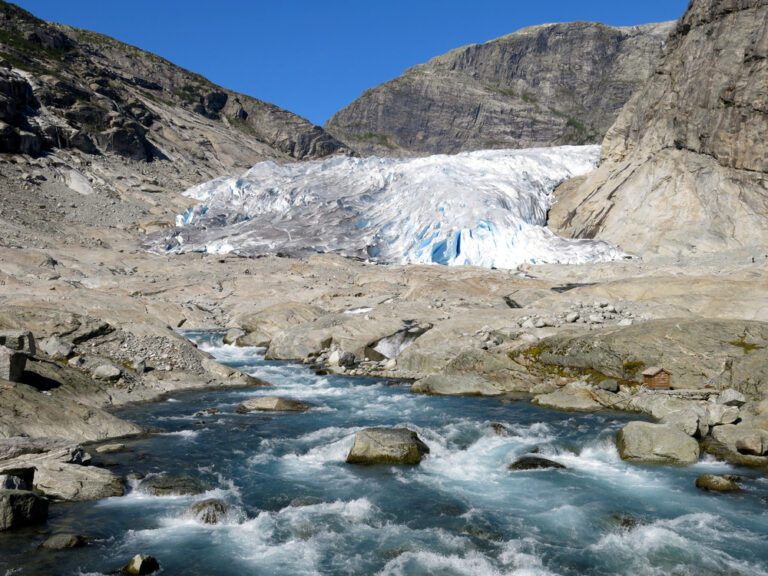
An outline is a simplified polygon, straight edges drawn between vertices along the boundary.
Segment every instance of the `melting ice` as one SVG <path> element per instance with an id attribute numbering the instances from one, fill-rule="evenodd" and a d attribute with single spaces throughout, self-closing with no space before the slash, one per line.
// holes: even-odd
<path id="1" fill-rule="evenodd" d="M 175 233 L 157 244 L 154 248 L 178 251 L 236 252 L 251 255 L 275 253 L 298 255 L 314 252 L 330 252 L 388 263 L 428 263 L 513 268 L 523 263 L 580 263 L 611 260 L 625 256 L 617 248 L 600 241 L 562 239 L 545 227 L 553 189 L 562 181 L 592 171 L 599 158 L 599 146 L 565 147 L 519 150 L 493 150 L 412 159 L 340 157 L 319 161 L 281 165 L 269 161 L 258 164 L 239 177 L 221 177 L 192 188 L 184 194 L 200 202 L 178 218 Z"/>

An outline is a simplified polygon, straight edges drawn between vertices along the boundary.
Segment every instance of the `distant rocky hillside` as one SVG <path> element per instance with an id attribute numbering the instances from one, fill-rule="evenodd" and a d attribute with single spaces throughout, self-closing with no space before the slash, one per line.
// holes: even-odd
<path id="1" fill-rule="evenodd" d="M 131 161 L 167 160 L 188 165 L 205 177 L 244 168 L 262 159 L 309 159 L 320 158 L 344 150 L 344 146 L 322 129 L 287 111 L 253 98 L 224 89 L 159 57 L 102 35 L 42 21 L 14 5 L 0 1 L 0 152 L 35 155 L 52 150 L 77 150 L 89 156 L 112 155 Z"/>
<path id="2" fill-rule="evenodd" d="M 646 81 L 658 64 L 666 40 L 675 23 L 666 23 L 627 28 L 615 28 L 595 23 L 578 22 L 531 27 L 486 43 L 462 47 L 409 70 L 398 78 L 368 91 L 329 120 L 325 129 L 363 154 L 394 155 L 422 155 L 494 148 L 519 148 L 554 145 L 599 143 L 632 93 Z"/>
<path id="3" fill-rule="evenodd" d="M 550 215 L 550 225 L 562 233 L 578 237 L 595 237 L 619 244 L 623 249 L 646 254 L 681 254 L 750 246 L 768 246 L 768 39 L 768 0 L 694 0 L 670 38 L 668 53 L 650 81 L 634 95 L 608 133 L 603 144 L 604 161 L 599 170 L 578 186 L 571 184 L 562 190 Z"/>

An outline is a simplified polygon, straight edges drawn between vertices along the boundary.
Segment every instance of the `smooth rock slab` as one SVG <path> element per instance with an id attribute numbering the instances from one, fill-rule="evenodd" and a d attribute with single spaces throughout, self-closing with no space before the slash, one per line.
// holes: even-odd
<path id="1" fill-rule="evenodd" d="M 695 486 L 701 490 L 717 492 L 732 492 L 739 491 L 740 487 L 737 482 L 736 477 L 732 476 L 723 476 L 706 474 L 698 476 L 695 482 Z"/>
<path id="2" fill-rule="evenodd" d="M 43 523 L 47 520 L 48 512 L 48 501 L 29 491 L 19 490 L 0 490 L 0 530 L 5 530 L 19 528 L 25 526 Z"/>
<path id="3" fill-rule="evenodd" d="M 124 495 L 124 488 L 122 479 L 111 471 L 93 466 L 86 466 L 75 464 L 47 462 L 38 465 L 34 478 L 34 487 L 45 495 L 56 499 L 68 501 L 86 501 Z"/>
<path id="4" fill-rule="evenodd" d="M 596 400 L 596 395 L 587 387 L 569 385 L 551 393 L 536 396 L 532 401 L 533 403 L 543 407 L 568 411 L 580 411 L 589 412 L 599 410 L 603 408 L 602 404 Z"/>
<path id="5" fill-rule="evenodd" d="M 237 406 L 236 412 L 241 413 L 246 413 L 254 411 L 278 411 L 301 412 L 309 410 L 312 406 L 306 403 L 288 398 L 280 397 L 265 396 L 250 399 L 243 402 Z"/>
<path id="6" fill-rule="evenodd" d="M 367 428 L 356 433 L 353 445 L 346 459 L 346 463 L 361 464 L 395 464 L 414 465 L 420 463 L 424 455 L 429 453 L 429 448 L 418 436 L 415 432 L 406 428 Z"/>
<path id="7" fill-rule="evenodd" d="M 509 470 L 523 471 L 524 470 L 552 469 L 565 469 L 565 466 L 557 462 L 544 458 L 536 456 L 523 456 L 508 466 Z"/>
<path id="8" fill-rule="evenodd" d="M 700 450 L 698 442 L 679 429 L 669 425 L 635 421 L 627 424 L 619 432 L 617 436 L 617 445 L 621 458 L 628 461 L 669 464 L 691 464 L 698 461 Z"/>

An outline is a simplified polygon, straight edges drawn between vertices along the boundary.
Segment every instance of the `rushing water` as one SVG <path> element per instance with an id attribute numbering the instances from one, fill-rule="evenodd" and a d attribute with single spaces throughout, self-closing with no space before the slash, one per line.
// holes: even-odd
<path id="1" fill-rule="evenodd" d="M 0 574 L 93 574 L 113 572 L 138 552 L 157 556 L 165 574 L 204 575 L 299 575 L 304 574 L 381 575 L 584 575 L 768 575 L 768 480 L 752 471 L 735 471 L 751 478 L 742 494 L 712 495 L 694 489 L 697 474 L 735 472 L 730 466 L 708 460 L 687 468 L 630 465 L 619 460 L 612 441 L 616 431 L 629 417 L 619 414 L 576 415 L 544 410 L 522 402 L 503 402 L 496 399 L 415 396 L 402 384 L 372 379 L 317 376 L 300 365 L 264 361 L 257 349 L 223 346 L 211 334 L 188 334 L 224 362 L 275 383 L 275 388 L 184 393 L 163 402 L 126 408 L 118 414 L 160 432 L 127 443 L 130 451 L 100 459 L 122 473 L 179 472 L 204 478 L 217 487 L 204 495 L 189 497 L 152 497 L 133 489 L 127 496 L 91 503 L 54 505 L 46 528 L 0 536 Z M 432 450 L 419 467 L 355 466 L 343 462 L 356 430 L 371 425 L 405 425 L 415 430 Z M 244 399 L 261 394 L 291 396 L 316 405 L 310 412 L 287 414 L 235 414 L 234 407 Z M 192 502 L 213 497 L 224 498 L 233 508 L 224 524 L 203 525 L 184 513 Z M 34 550 L 47 532 L 81 532 L 96 539 L 86 548 L 55 553 Z M 566 465 L 568 469 L 510 472 L 507 464 L 533 449 Z M 196 418 L 195 412 L 213 406 L 220 414 Z M 490 425 L 503 422 L 510 435 L 498 436 Z"/>

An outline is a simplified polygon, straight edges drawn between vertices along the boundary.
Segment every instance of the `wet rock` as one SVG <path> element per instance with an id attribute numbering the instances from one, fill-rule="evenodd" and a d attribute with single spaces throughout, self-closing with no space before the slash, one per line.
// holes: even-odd
<path id="1" fill-rule="evenodd" d="M 724 476 L 706 474 L 696 477 L 695 486 L 701 490 L 719 492 L 730 492 L 739 491 L 740 487 L 738 483 L 738 477 L 729 475 Z"/>
<path id="2" fill-rule="evenodd" d="M 508 437 L 510 435 L 509 431 L 505 425 L 497 422 L 490 423 L 491 430 L 498 436 L 504 437 Z"/>
<path id="3" fill-rule="evenodd" d="M 96 447 L 95 451 L 100 454 L 108 454 L 120 452 L 124 451 L 126 448 L 125 444 L 117 443 L 112 443 L 110 444 L 106 444 Z"/>
<path id="4" fill-rule="evenodd" d="M 0 490 L 0 531 L 46 522 L 48 513 L 48 503 L 45 499 L 30 491 L 20 490 Z"/>
<path id="5" fill-rule="evenodd" d="M 34 478 L 34 488 L 44 494 L 52 498 L 67 501 L 86 501 L 124 495 L 124 488 L 122 479 L 111 471 L 93 466 L 84 466 L 76 464 L 45 462 L 38 465 Z"/>
<path id="6" fill-rule="evenodd" d="M 311 405 L 300 401 L 282 397 L 265 396 L 250 399 L 243 402 L 237 406 L 236 412 L 241 413 L 246 413 L 256 411 L 277 411 L 300 412 L 306 411 L 310 409 Z"/>
<path id="7" fill-rule="evenodd" d="M 0 346 L 0 380 L 6 380 L 12 382 L 21 382 L 24 371 L 26 365 L 27 357 L 25 353 L 10 349 L 4 346 Z"/>
<path id="8" fill-rule="evenodd" d="M 41 350 L 53 360 L 63 360 L 67 358 L 72 354 L 74 347 L 69 343 L 56 336 L 51 336 L 41 342 Z"/>
<path id="9" fill-rule="evenodd" d="M 291 507 L 300 508 L 298 507 L 313 506 L 321 503 L 324 501 L 320 498 L 311 496 L 300 497 L 294 498 L 289 502 L 289 506 Z"/>
<path id="10" fill-rule="evenodd" d="M 46 539 L 39 547 L 50 550 L 61 550 L 79 548 L 87 545 L 87 540 L 84 536 L 67 533 L 53 535 Z"/>
<path id="11" fill-rule="evenodd" d="M 206 482 L 199 479 L 188 476 L 167 474 L 161 474 L 144 479 L 138 488 L 154 496 L 187 495 L 196 495 L 201 494 L 211 489 L 211 486 Z"/>
<path id="12" fill-rule="evenodd" d="M 160 570 L 159 562 L 152 556 L 138 554 L 131 559 L 131 561 L 122 569 L 122 573 L 131 576 L 142 576 L 155 573 Z"/>
<path id="13" fill-rule="evenodd" d="M 508 466 L 508 469 L 518 471 L 527 470 L 548 469 L 552 468 L 557 469 L 565 469 L 565 466 L 557 462 L 538 456 L 523 456 Z"/>
<path id="14" fill-rule="evenodd" d="M 94 379 L 106 381 L 116 381 L 121 377 L 122 371 L 117 367 L 111 364 L 101 364 L 94 369 L 92 375 Z"/>
<path id="15" fill-rule="evenodd" d="M 336 366 L 344 368 L 349 368 L 354 366 L 356 362 L 356 356 L 352 353 L 339 350 L 333 350 L 328 357 L 328 364 L 332 366 Z"/>
<path id="16" fill-rule="evenodd" d="M 717 402 L 722 405 L 740 407 L 746 403 L 746 399 L 744 395 L 736 390 L 732 389 L 726 389 L 720 393 Z"/>
<path id="17" fill-rule="evenodd" d="M 202 523 L 214 525 L 221 522 L 227 514 L 229 507 L 227 503 L 220 499 L 207 499 L 202 501 L 194 503 L 188 510 L 189 514 Z"/>
<path id="18" fill-rule="evenodd" d="M 653 463 L 684 464 L 690 464 L 696 462 L 699 457 L 699 446 L 698 442 L 679 429 L 669 425 L 635 421 L 627 424 L 619 432 L 617 438 L 617 446 L 622 459 L 630 461 Z"/>
<path id="19" fill-rule="evenodd" d="M 356 433 L 353 445 L 346 459 L 346 463 L 361 464 L 399 464 L 412 465 L 420 463 L 424 455 L 429 453 L 429 448 L 418 436 L 415 432 L 406 428 L 367 428 Z"/>

